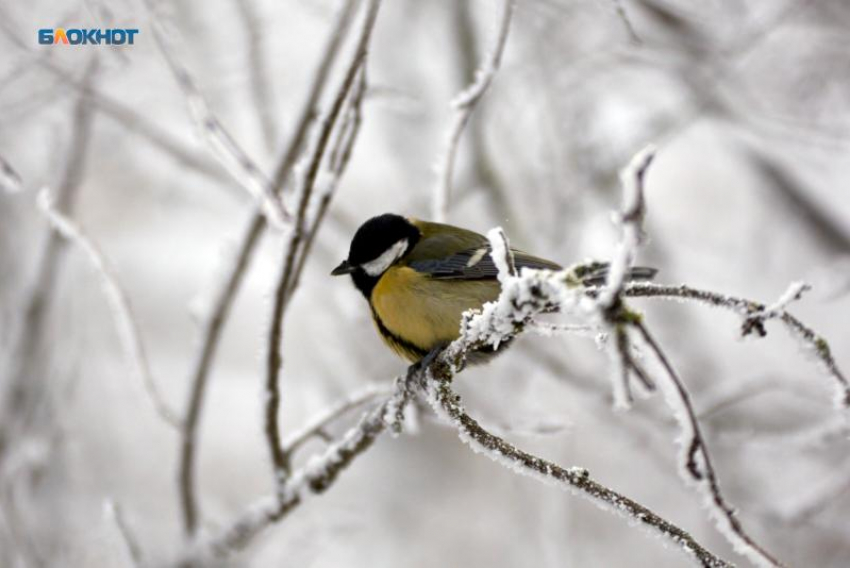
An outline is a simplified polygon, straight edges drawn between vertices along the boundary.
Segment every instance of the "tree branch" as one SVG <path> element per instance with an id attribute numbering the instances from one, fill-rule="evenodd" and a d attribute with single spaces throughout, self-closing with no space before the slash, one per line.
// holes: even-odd
<path id="1" fill-rule="evenodd" d="M 504 0 L 499 21 L 499 28 L 489 53 L 482 62 L 472 83 L 452 99 L 451 106 L 455 112 L 444 142 L 444 148 L 437 165 L 437 180 L 434 190 L 432 217 L 434 221 L 443 222 L 447 217 L 455 161 L 460 138 L 476 106 L 490 86 L 499 67 L 506 42 L 516 0 Z"/>
<path id="2" fill-rule="evenodd" d="M 261 205 L 267 220 L 275 227 L 282 228 L 292 219 L 290 215 L 270 181 L 250 157 L 239 145 L 213 113 L 193 81 L 188 71 L 179 61 L 174 54 L 164 28 L 155 18 L 151 9 L 152 30 L 157 43 L 186 99 L 191 115 L 202 137 L 207 143 L 213 154 L 241 187 Z"/>
<path id="3" fill-rule="evenodd" d="M 435 412 L 444 418 L 457 429 L 461 440 L 477 452 L 481 453 L 505 467 L 513 471 L 571 491 L 590 500 L 599 505 L 605 510 L 625 517 L 645 528 L 662 536 L 671 541 L 681 550 L 690 555 L 703 567 L 731 567 L 732 565 L 707 550 L 688 533 L 639 503 L 593 480 L 586 469 L 579 467 L 564 468 L 554 463 L 525 452 L 486 430 L 474 419 L 465 412 L 459 396 L 451 389 L 452 375 L 448 365 L 437 365 L 428 370 L 434 374 L 429 378 L 428 398 Z"/>
<path id="4" fill-rule="evenodd" d="M 200 346 L 192 366 L 190 388 L 181 440 L 180 462 L 178 476 L 178 484 L 184 528 L 187 535 L 193 535 L 197 529 L 198 517 L 194 479 L 197 431 L 211 366 L 232 304 L 250 262 L 254 250 L 266 226 L 261 210 L 255 210 L 237 248 L 237 252 L 215 296 L 215 300 L 202 328 Z M 341 10 L 331 30 L 291 138 L 281 157 L 274 179 L 275 191 L 280 192 L 306 140 L 310 125 L 326 85 L 331 67 L 338 54 L 343 39 L 350 25 L 358 0 L 348 0 Z"/>
<path id="5" fill-rule="evenodd" d="M 85 233 L 83 229 L 57 210 L 48 189 L 43 189 L 38 198 L 39 207 L 57 233 L 77 246 L 89 260 L 102 282 L 104 292 L 110 305 L 110 310 L 120 339 L 143 387 L 154 409 L 165 422 L 175 428 L 180 428 L 180 421 L 164 400 L 150 372 L 145 349 L 128 296 L 121 286 L 113 269 L 99 248 Z"/>
<path id="6" fill-rule="evenodd" d="M 317 136 L 305 159 L 306 166 L 296 183 L 295 193 L 298 205 L 293 230 L 288 234 L 284 249 L 284 258 L 281 272 L 274 295 L 270 328 L 267 345 L 266 378 L 265 432 L 277 485 L 282 490 L 283 482 L 289 471 L 289 461 L 281 443 L 279 420 L 280 395 L 279 380 L 282 362 L 283 321 L 290 298 L 289 293 L 295 273 L 297 256 L 305 237 L 306 215 L 323 157 L 338 117 L 345 101 L 353 87 L 360 68 L 364 64 L 369 42 L 380 4 L 380 0 L 369 0 L 356 49 L 347 67 L 343 80 L 329 109 L 320 122 Z"/>
<path id="7" fill-rule="evenodd" d="M 685 285 L 671 286 L 634 282 L 628 284 L 622 293 L 626 297 L 679 299 L 690 300 L 712 306 L 726 309 L 745 317 L 745 322 L 756 313 L 764 312 L 765 304 L 742 298 L 694 288 Z M 850 409 L 850 383 L 835 361 L 827 340 L 785 310 L 768 319 L 777 319 L 782 322 L 791 335 L 800 339 L 822 364 L 828 375 L 834 379 L 836 390 L 835 401 L 837 408 Z"/>

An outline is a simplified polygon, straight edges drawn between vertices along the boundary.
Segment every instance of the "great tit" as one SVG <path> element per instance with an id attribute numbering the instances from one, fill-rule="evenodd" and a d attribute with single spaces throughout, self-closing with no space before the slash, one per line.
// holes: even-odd
<path id="1" fill-rule="evenodd" d="M 352 239 L 348 256 L 330 274 L 335 276 L 350 274 L 355 285 L 368 301 L 376 327 L 384 341 L 399 355 L 411 362 L 417 362 L 434 350 L 458 338 L 462 313 L 497 299 L 500 293 L 497 268 L 491 256 L 487 238 L 475 232 L 450 225 L 423 221 L 394 214 L 384 214 L 370 219 L 361 225 Z M 563 268 L 556 263 L 512 249 L 516 267 L 558 270 Z M 606 275 L 606 264 L 594 262 L 582 277 L 586 285 L 603 283 Z M 630 279 L 650 279 L 655 273 L 655 269 L 635 268 L 628 275 Z M 468 363 L 478 363 L 488 360 L 496 351 L 488 348 L 469 358 Z"/>

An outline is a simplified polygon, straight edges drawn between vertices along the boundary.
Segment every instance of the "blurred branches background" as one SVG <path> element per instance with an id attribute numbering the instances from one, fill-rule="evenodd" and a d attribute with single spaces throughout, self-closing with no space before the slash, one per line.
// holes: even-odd
<path id="1" fill-rule="evenodd" d="M 357 58 L 371 2 L 354 0 L 162 3 L 84 1 L 0 5 L 0 566 L 111 566 L 170 563 L 184 553 L 187 539 L 219 534 L 252 502 L 277 490 L 270 470 L 298 468 L 348 428 L 404 368 L 373 333 L 368 310 L 354 287 L 328 277 L 362 220 L 387 211 L 429 218 L 455 109 L 450 104 L 492 54 L 504 3 L 481 0 L 386 0 L 377 14 L 366 54 Z M 514 246 L 567 264 L 589 258 L 608 259 L 620 236 L 610 214 L 620 206 L 618 171 L 650 140 L 659 147 L 645 184 L 647 238 L 638 263 L 660 268 L 659 280 L 772 303 L 795 281 L 808 281 L 813 290 L 792 306 L 796 315 L 829 340 L 838 365 L 850 365 L 850 205 L 846 188 L 850 175 L 850 5 L 842 1 L 518 0 L 498 68 L 460 136 L 445 210 L 447 221 L 482 232 L 501 224 Z M 321 497 L 310 499 L 226 562 L 263 567 L 284 561 L 313 566 L 681 566 L 683 557 L 592 505 L 478 458 L 423 409 L 417 429 L 408 417 L 404 436 L 379 438 Z M 634 298 L 629 307 L 640 310 L 686 384 L 725 495 L 753 537 L 790 566 L 846 566 L 850 557 L 850 464 L 845 417 L 836 411 L 812 352 L 769 325 L 767 337 L 740 339 L 740 321 L 721 311 Z M 519 446 L 559 464 L 577 465 L 681 527 L 721 558 L 739 560 L 677 473 L 676 426 L 660 397 L 637 398 L 628 412 L 613 411 L 610 360 L 589 338 L 522 336 L 511 351 L 488 366 L 464 370 L 453 385 L 483 424 Z M 53 231 L 36 197 L 47 186 L 53 209 L 83 230 L 124 291 L 135 328 L 122 326 L 90 254 Z M 39 46 L 39 27 L 139 27 L 134 46 Z M 278 456 L 268 444 L 267 388 L 273 369 L 279 373 Z M 301 231 L 264 226 L 277 206 Z M 152 384 L 163 400 L 151 406 Z M 268 357 L 279 348 L 284 366 Z"/>

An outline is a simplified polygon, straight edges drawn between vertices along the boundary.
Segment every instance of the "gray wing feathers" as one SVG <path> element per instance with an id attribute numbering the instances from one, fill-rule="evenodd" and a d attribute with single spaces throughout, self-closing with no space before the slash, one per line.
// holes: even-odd
<path id="1" fill-rule="evenodd" d="M 497 278 L 498 271 L 490 253 L 489 247 L 480 247 L 459 252 L 453 255 L 438 259 L 425 259 L 412 261 L 408 264 L 417 271 L 429 274 L 434 279 L 459 279 L 468 280 Z M 554 263 L 528 255 L 519 251 L 514 250 L 514 261 L 517 268 L 527 267 L 538 269 L 544 269 L 559 270 L 561 267 Z"/>

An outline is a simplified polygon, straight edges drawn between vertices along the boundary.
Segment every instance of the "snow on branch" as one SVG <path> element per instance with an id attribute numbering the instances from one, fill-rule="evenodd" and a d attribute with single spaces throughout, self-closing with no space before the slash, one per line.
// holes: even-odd
<path id="1" fill-rule="evenodd" d="M 291 216 L 268 178 L 251 158 L 240 146 L 210 109 L 188 71 L 175 56 L 168 37 L 162 25 L 156 20 L 152 18 L 152 29 L 158 46 L 183 93 L 189 108 L 191 117 L 195 123 L 202 138 L 208 145 L 213 154 L 239 185 L 251 195 L 262 208 L 267 219 L 272 226 L 282 229 L 291 221 Z"/>
<path id="2" fill-rule="evenodd" d="M 502 10 L 499 19 L 499 27 L 492 46 L 476 72 L 473 82 L 451 100 L 451 106 L 455 112 L 444 142 L 444 147 L 437 164 L 437 179 L 434 189 L 432 219 L 440 223 L 446 221 L 451 191 L 453 174 L 457 151 L 461 136 L 477 104 L 489 88 L 499 67 L 507 39 L 516 0 L 503 0 Z"/>
<path id="3" fill-rule="evenodd" d="M 723 496 L 707 445 L 703 436 L 687 389 L 669 359 L 650 333 L 641 316 L 629 310 L 622 299 L 624 287 L 643 237 L 643 222 L 645 213 L 644 178 L 655 154 L 655 147 L 649 146 L 636 154 L 621 174 L 623 193 L 623 206 L 618 219 L 621 226 L 621 237 L 610 262 L 605 286 L 599 293 L 596 300 L 599 313 L 605 323 L 614 330 L 616 338 L 612 350 L 615 360 L 620 364 L 613 380 L 615 407 L 628 408 L 632 400 L 629 379 L 632 374 L 646 382 L 648 375 L 631 355 L 629 331 L 634 329 L 657 359 L 664 371 L 662 385 L 666 400 L 679 424 L 682 434 L 678 440 L 682 449 L 682 476 L 687 483 L 696 487 L 703 495 L 705 504 L 721 533 L 733 546 L 737 552 L 746 556 L 759 566 L 783 566 L 778 560 L 747 533 L 732 507 Z M 793 289 L 778 304 L 777 312 L 803 290 Z"/>
<path id="4" fill-rule="evenodd" d="M 654 158 L 656 150 L 654 146 L 649 145 L 637 153 L 620 175 L 623 192 L 623 207 L 616 220 L 622 227 L 622 237 L 616 248 L 609 267 L 604 291 L 600 294 L 597 301 L 602 310 L 610 310 L 618 299 L 627 278 L 628 270 L 632 267 L 638 249 L 643 239 L 643 222 L 645 213 L 644 182 L 646 173 Z"/>
<path id="5" fill-rule="evenodd" d="M 497 275 L 499 282 L 503 284 L 508 278 L 517 276 L 517 273 L 513 254 L 503 230 L 500 226 L 489 231 L 487 235 L 491 250 L 490 254 L 498 271 Z"/>
<path id="6" fill-rule="evenodd" d="M 600 318 L 609 332 L 614 334 L 615 341 L 611 342 L 610 352 L 614 365 L 611 375 L 614 405 L 618 409 L 628 409 L 633 401 L 630 380 L 633 374 L 649 392 L 654 388 L 653 382 L 631 354 L 632 349 L 628 331 L 623 316 L 629 313 L 622 307 L 621 294 L 643 238 L 643 227 L 645 212 L 644 182 L 648 169 L 654 158 L 656 150 L 654 146 L 649 145 L 637 153 L 620 175 L 623 192 L 622 210 L 616 215 L 616 221 L 620 225 L 622 234 L 607 270 L 605 286 L 597 297 L 597 307 Z"/>
<path id="7" fill-rule="evenodd" d="M 673 525 L 641 505 L 594 481 L 583 468 L 564 468 L 520 450 L 485 430 L 463 410 L 458 396 L 451 388 L 452 377 L 461 369 L 468 353 L 486 346 L 495 347 L 519 333 L 538 315 L 555 311 L 580 317 L 592 322 L 598 319 L 598 305 L 577 282 L 583 267 L 579 266 L 557 271 L 524 269 L 519 276 L 503 275 L 502 291 L 497 301 L 485 304 L 481 311 L 465 313 L 460 336 L 423 369 L 429 401 L 436 412 L 457 428 L 463 441 L 509 469 L 570 489 L 592 500 L 607 510 L 617 512 L 670 539 L 704 566 L 732 566 L 701 546 L 685 531 Z M 489 234 L 497 249 L 509 250 L 506 240 L 501 244 L 497 229 Z M 494 259 L 503 255 L 493 250 Z"/>
<path id="8" fill-rule="evenodd" d="M 243 548 L 258 535 L 272 524 L 279 521 L 311 495 L 320 494 L 327 490 L 354 460 L 368 450 L 380 435 L 389 428 L 394 428 L 413 394 L 412 381 L 419 376 L 421 368 L 415 365 L 409 368 L 407 374 L 396 379 L 394 389 L 377 406 L 363 414 L 358 423 L 328 445 L 324 450 L 310 458 L 305 465 L 297 469 L 283 481 L 276 493 L 259 499 L 228 525 L 216 534 L 195 544 L 177 565 L 181 566 L 206 566 L 210 557 L 226 557 Z"/>
<path id="9" fill-rule="evenodd" d="M 742 326 L 742 336 L 750 335 L 754 331 L 761 337 L 767 336 L 764 327 L 764 321 L 781 317 L 786 311 L 787 306 L 792 302 L 800 300 L 804 293 L 811 290 L 811 286 L 805 282 L 799 281 L 791 283 L 786 291 L 777 301 L 770 305 L 761 309 L 756 310 L 751 315 L 747 317 Z"/>
<path id="10" fill-rule="evenodd" d="M 589 499 L 604 510 L 618 515 L 673 542 L 678 548 L 690 556 L 702 566 L 716 568 L 733 566 L 706 549 L 687 532 L 663 518 L 646 507 L 592 479 L 586 469 L 579 467 L 566 468 L 523 451 L 501 438 L 487 431 L 473 418 L 465 412 L 459 396 L 451 388 L 452 373 L 447 366 L 442 366 L 429 379 L 428 398 L 435 412 L 456 428 L 462 441 L 475 451 L 481 453 L 512 471 L 562 488 Z"/>
<path id="11" fill-rule="evenodd" d="M 182 433 L 178 484 L 183 522 L 187 535 L 192 535 L 197 527 L 199 514 L 195 494 L 194 474 L 197 431 L 205 396 L 207 381 L 220 338 L 231 307 L 255 249 L 265 228 L 265 221 L 260 209 L 253 213 L 250 221 L 239 242 L 237 250 L 217 287 L 215 296 L 201 329 L 199 347 L 190 372 L 190 390 L 186 406 L 184 426 Z M 339 54 L 343 39 L 350 25 L 358 3 L 354 0 L 347 0 L 341 9 L 331 30 L 321 57 L 317 65 L 294 131 L 279 161 L 273 183 L 278 193 L 291 172 L 299 153 L 303 148 L 318 105 L 327 84 L 331 69 Z"/>
<path id="12" fill-rule="evenodd" d="M 743 317 L 742 333 L 746 332 L 747 327 L 746 320 L 755 314 L 769 312 L 764 304 L 755 301 L 742 298 L 694 288 L 685 285 L 673 286 L 658 285 L 650 283 L 633 282 L 628 284 L 622 294 L 627 297 L 672 299 L 692 301 L 729 310 Z M 850 382 L 833 357 L 830 346 L 826 339 L 784 309 L 777 312 L 771 318 L 761 316 L 765 319 L 778 319 L 792 336 L 800 340 L 806 351 L 812 353 L 835 383 L 836 390 L 834 399 L 837 407 L 845 410 L 850 409 Z"/>
<path id="13" fill-rule="evenodd" d="M 784 565 L 750 536 L 744 528 L 735 509 L 723 496 L 707 445 L 703 436 L 687 389 L 668 358 L 642 321 L 638 320 L 632 324 L 663 367 L 665 375 L 669 380 L 661 383 L 667 404 L 671 407 L 682 432 L 682 436 L 677 438 L 682 450 L 681 462 L 683 478 L 690 484 L 698 488 L 703 495 L 705 504 L 721 533 L 733 546 L 736 552 L 745 556 L 759 566 L 780 567 Z"/>
<path id="14" fill-rule="evenodd" d="M 176 428 L 180 427 L 180 421 L 164 400 L 151 374 L 144 346 L 128 296 L 120 285 L 116 274 L 99 248 L 85 233 L 82 228 L 56 209 L 49 189 L 45 188 L 38 195 L 38 206 L 54 230 L 79 248 L 89 260 L 102 282 L 102 288 L 106 296 L 119 338 L 154 409 L 166 423 Z"/>
<path id="15" fill-rule="evenodd" d="M 303 428 L 289 437 L 284 443 L 284 447 L 287 454 L 292 454 L 312 438 L 320 438 L 326 441 L 332 441 L 326 430 L 330 425 L 344 415 L 356 409 L 369 404 L 382 395 L 388 395 L 388 389 L 375 385 L 371 385 L 328 409 L 312 420 Z"/>
<path id="16" fill-rule="evenodd" d="M 282 346 L 284 331 L 283 322 L 291 297 L 292 286 L 298 269 L 298 259 L 309 234 L 307 214 L 318 175 L 332 135 L 345 103 L 355 86 L 368 52 L 368 46 L 380 6 L 380 0 L 369 0 L 355 50 L 345 69 L 343 79 L 330 106 L 320 119 L 316 136 L 305 152 L 301 166 L 296 166 L 296 189 L 294 193 L 297 205 L 293 229 L 286 237 L 283 249 L 283 263 L 274 293 L 271 319 L 267 342 L 266 369 L 265 431 L 277 485 L 282 492 L 284 486 L 283 482 L 289 475 L 289 457 L 282 445 L 278 415 L 281 401 L 279 379 L 283 361 Z"/>

